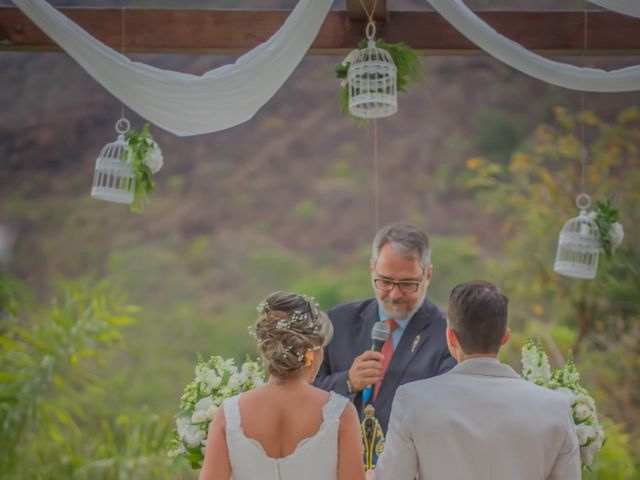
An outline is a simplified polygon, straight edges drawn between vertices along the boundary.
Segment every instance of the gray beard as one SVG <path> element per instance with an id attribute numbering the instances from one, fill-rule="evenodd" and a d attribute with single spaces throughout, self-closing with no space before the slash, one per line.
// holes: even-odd
<path id="1" fill-rule="evenodd" d="M 413 317 L 413 316 L 420 308 L 424 302 L 426 295 L 426 290 L 423 296 L 417 300 L 414 306 L 410 311 L 406 313 L 401 316 L 397 315 L 398 312 L 393 312 L 388 309 L 388 306 L 395 309 L 395 305 L 392 303 L 386 303 L 378 300 L 378 304 L 384 311 L 388 317 L 398 320 L 407 320 Z M 403 303 L 402 305 L 407 305 Z"/>

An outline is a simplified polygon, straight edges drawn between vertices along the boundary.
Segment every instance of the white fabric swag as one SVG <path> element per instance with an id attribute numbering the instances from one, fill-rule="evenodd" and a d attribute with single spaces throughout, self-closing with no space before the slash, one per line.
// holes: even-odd
<path id="1" fill-rule="evenodd" d="M 98 82 L 130 108 L 152 123 L 179 136 L 195 135 L 223 130 L 247 121 L 277 92 L 306 54 L 326 16 L 333 0 L 300 0 L 283 25 L 270 39 L 242 56 L 233 64 L 222 66 L 199 76 L 161 69 L 131 60 L 100 42 L 43 0 L 13 0 L 17 6 L 72 57 Z"/>
<path id="2" fill-rule="evenodd" d="M 546 82 L 570 89 L 597 92 L 619 92 L 640 90 L 640 66 L 634 66 L 611 71 L 589 68 L 584 68 L 547 59 L 528 50 L 498 33 L 494 29 L 481 19 L 460 0 L 427 0 L 439 14 L 440 14 L 462 34 L 478 46 L 497 59 L 526 74 Z M 610 2 L 599 0 L 607 4 Z"/>
<path id="3" fill-rule="evenodd" d="M 587 0 L 590 2 L 612 11 L 623 14 L 636 17 L 640 17 L 640 0 Z"/>
<path id="4" fill-rule="evenodd" d="M 160 69 L 131 60 L 100 42 L 48 4 L 45 0 L 13 0 L 16 5 L 102 85 L 130 108 L 154 124 L 180 136 L 194 135 L 219 131 L 247 121 L 277 92 L 305 55 L 325 18 L 333 0 L 300 0 L 281 28 L 267 41 L 239 58 L 235 63 L 212 70 L 200 76 Z M 439 13 L 466 37 L 488 53 L 510 66 L 537 79 L 569 89 L 599 92 L 618 92 L 640 90 L 640 67 L 636 66 L 610 71 L 580 67 L 550 60 L 534 53 L 501 35 L 482 20 L 460 0 L 427 0 Z M 590 0 L 599 5 L 621 13 L 640 16 L 640 0 Z"/>

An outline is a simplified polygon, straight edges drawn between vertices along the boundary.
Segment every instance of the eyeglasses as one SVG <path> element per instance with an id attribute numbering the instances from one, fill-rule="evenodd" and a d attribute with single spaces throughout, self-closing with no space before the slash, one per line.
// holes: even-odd
<path id="1" fill-rule="evenodd" d="M 422 279 L 418 281 L 405 280 L 399 281 L 394 281 L 389 279 L 377 277 L 373 279 L 374 285 L 377 289 L 388 292 L 392 291 L 395 286 L 403 293 L 414 293 L 418 291 L 419 287 L 422 282 Z"/>

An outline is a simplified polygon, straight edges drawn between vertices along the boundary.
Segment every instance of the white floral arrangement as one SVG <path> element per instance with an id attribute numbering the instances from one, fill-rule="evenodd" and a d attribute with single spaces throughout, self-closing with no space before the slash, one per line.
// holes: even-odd
<path id="1" fill-rule="evenodd" d="M 611 199 L 604 201 L 598 201 L 595 210 L 589 212 L 589 217 L 596 223 L 598 238 L 602 249 L 608 257 L 611 257 L 614 251 L 621 245 L 624 238 L 624 230 L 622 224 L 618 222 L 620 215 L 619 211 L 611 206 Z"/>
<path id="2" fill-rule="evenodd" d="M 522 349 L 522 377 L 526 380 L 538 385 L 560 392 L 569 398 L 573 420 L 580 447 L 581 462 L 584 467 L 589 467 L 592 463 L 595 456 L 602 447 L 604 439 L 604 432 L 598 420 L 595 402 L 588 392 L 579 382 L 580 376 L 570 355 L 563 369 L 551 370 L 548 358 L 540 344 L 535 344 L 530 337 Z"/>
<path id="3" fill-rule="evenodd" d="M 219 356 L 213 356 L 207 361 L 200 359 L 195 368 L 195 379 L 186 386 L 180 401 L 180 410 L 176 417 L 176 428 L 169 443 L 169 456 L 174 459 L 174 464 L 187 461 L 194 470 L 201 468 L 203 460 L 209 424 L 214 418 L 218 409 L 225 399 L 254 388 L 264 383 L 264 372 L 260 363 L 247 359 L 238 370 L 233 359 L 224 359 Z"/>

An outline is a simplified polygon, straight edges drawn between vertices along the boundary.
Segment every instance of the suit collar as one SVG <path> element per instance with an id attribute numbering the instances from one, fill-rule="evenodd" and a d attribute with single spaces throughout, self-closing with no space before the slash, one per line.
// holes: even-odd
<path id="1" fill-rule="evenodd" d="M 465 360 L 454 367 L 449 373 L 452 374 L 460 374 L 483 375 L 490 376 L 520 378 L 514 370 L 508 365 L 501 363 L 495 359 L 490 357 L 477 357 Z"/>

